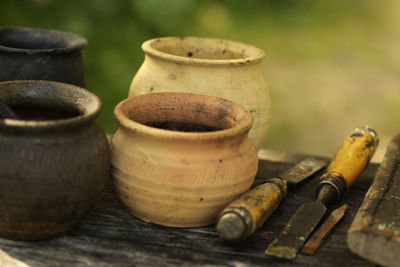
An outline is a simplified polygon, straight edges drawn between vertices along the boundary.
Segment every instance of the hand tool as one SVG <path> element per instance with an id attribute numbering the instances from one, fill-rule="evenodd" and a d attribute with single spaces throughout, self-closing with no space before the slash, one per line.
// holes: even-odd
<path id="1" fill-rule="evenodd" d="M 284 229 L 270 244 L 266 250 L 265 254 L 276 257 L 287 259 L 294 259 L 298 251 L 303 245 L 325 214 L 327 210 L 326 204 L 332 204 L 339 201 L 345 192 L 359 176 L 366 167 L 374 153 L 378 143 L 377 132 L 366 126 L 356 129 L 348 135 L 343 143 L 336 153 L 327 169 L 326 173 L 322 175 L 317 186 L 317 199 L 313 202 L 303 204 L 294 214 Z"/>
<path id="2" fill-rule="evenodd" d="M 267 219 L 276 209 L 282 200 L 286 195 L 287 189 L 287 185 L 292 187 L 295 186 L 319 170 L 326 166 L 327 163 L 323 160 L 312 158 L 306 158 L 293 167 L 287 170 L 275 178 L 267 179 L 264 184 L 258 186 L 247 192 L 230 204 L 220 213 L 217 224 L 217 229 L 222 239 L 233 241 L 243 240 L 257 229 L 262 226 Z"/>
<path id="3" fill-rule="evenodd" d="M 305 244 L 301 251 L 302 254 L 314 255 L 316 252 L 322 245 L 326 239 L 336 226 L 343 218 L 347 209 L 347 204 L 345 204 L 340 207 L 334 210 L 318 229 L 315 231 Z"/>

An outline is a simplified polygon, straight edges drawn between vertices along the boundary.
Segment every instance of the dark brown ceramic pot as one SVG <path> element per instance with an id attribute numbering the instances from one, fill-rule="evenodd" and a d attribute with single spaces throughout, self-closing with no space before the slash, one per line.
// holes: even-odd
<path id="1" fill-rule="evenodd" d="M 47 80 L 56 81 L 73 84 L 81 87 L 85 87 L 84 63 L 82 58 L 81 51 L 87 44 L 87 39 L 75 34 L 53 30 L 40 29 L 20 27 L 0 27 L 0 81 L 25 80 Z"/>
<path id="2" fill-rule="evenodd" d="M 109 158 L 107 141 L 103 130 L 95 121 L 101 110 L 101 103 L 98 97 L 85 89 L 62 83 L 46 81 L 13 81 L 15 82 L 0 82 L 0 100 L 6 103 L 24 120 L 0 119 L 0 236 L 13 239 L 28 240 L 43 239 L 57 236 L 70 230 L 77 225 L 99 199 L 109 176 Z"/>

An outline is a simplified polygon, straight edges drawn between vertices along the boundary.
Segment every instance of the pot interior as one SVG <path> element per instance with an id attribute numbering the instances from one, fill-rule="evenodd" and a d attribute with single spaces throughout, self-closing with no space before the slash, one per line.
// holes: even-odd
<path id="1" fill-rule="evenodd" d="M 170 121 L 160 122 L 152 123 L 154 122 L 144 123 L 144 124 L 151 127 L 167 130 L 186 132 L 210 132 L 214 131 L 223 130 L 222 128 L 216 128 L 203 124 L 188 122 L 178 122 L 171 120 Z"/>
<path id="2" fill-rule="evenodd" d="M 128 119 L 147 126 L 160 129 L 184 132 L 210 132 L 224 130 L 239 126 L 245 119 L 249 120 L 249 114 L 240 106 L 232 102 L 222 99 L 214 97 L 193 94 L 181 93 L 158 93 L 138 96 L 131 98 L 124 102 L 121 107 L 122 111 Z"/>
<path id="3" fill-rule="evenodd" d="M 16 105 L 10 106 L 17 115 L 20 120 L 37 121 L 56 120 L 73 118 L 84 114 L 82 112 L 73 107 L 65 107 L 63 108 L 55 106 L 43 105 L 38 104 L 36 105 L 29 104 L 25 105 Z"/>
<path id="4" fill-rule="evenodd" d="M 224 40 L 201 38 L 187 37 L 185 38 L 172 38 L 158 39 L 151 43 L 151 47 L 159 51 L 177 56 L 183 57 L 203 59 L 222 60 L 226 60 L 245 59 L 255 55 L 255 53 L 259 52 L 255 47 L 235 42 Z"/>
<path id="5" fill-rule="evenodd" d="M 26 49 L 41 50 L 54 49 L 73 48 L 87 45 L 86 44 L 86 40 L 84 38 L 74 34 L 52 30 L 39 29 L 19 27 L 2 27 L 0 30 L 0 46 L 9 47 L 7 48 Z"/>
<path id="6" fill-rule="evenodd" d="M 89 119 L 89 117 L 96 117 L 101 108 L 101 102 L 95 95 L 84 89 L 72 85 L 55 82 L 45 81 L 16 81 L 12 82 L 0 82 L 0 100 L 13 110 L 17 115 L 19 120 L 24 121 L 47 121 L 72 119 L 75 118 L 80 120 L 85 119 Z"/>

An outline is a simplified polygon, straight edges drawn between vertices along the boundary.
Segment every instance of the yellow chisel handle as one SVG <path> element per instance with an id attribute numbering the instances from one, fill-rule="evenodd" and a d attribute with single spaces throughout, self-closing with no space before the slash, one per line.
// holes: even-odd
<path id="1" fill-rule="evenodd" d="M 287 184 L 285 180 L 278 178 L 267 179 L 265 183 L 258 186 L 247 192 L 233 202 L 222 211 L 218 219 L 217 229 L 223 239 L 228 240 L 241 240 L 252 234 L 257 229 L 262 226 L 267 219 L 276 209 L 282 200 L 286 196 L 287 188 Z"/>
<path id="2" fill-rule="evenodd" d="M 320 190 L 324 185 L 328 185 L 336 190 L 329 190 L 332 191 L 336 191 L 336 197 L 330 197 L 330 199 L 322 202 L 328 203 L 338 201 L 343 194 L 354 182 L 360 175 L 362 171 L 366 168 L 377 147 L 379 140 L 375 131 L 367 126 L 356 129 L 349 134 L 334 156 L 330 164 L 329 165 L 325 174 L 321 176 L 317 190 L 321 194 Z"/>

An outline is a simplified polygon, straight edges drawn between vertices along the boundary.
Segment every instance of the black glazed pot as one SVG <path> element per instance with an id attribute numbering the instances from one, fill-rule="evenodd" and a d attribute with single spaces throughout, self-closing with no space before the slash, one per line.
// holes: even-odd
<path id="1" fill-rule="evenodd" d="M 0 81 L 27 80 L 46 80 L 62 82 L 72 84 L 81 87 L 85 87 L 85 80 L 84 65 L 81 50 L 87 46 L 87 40 L 83 37 L 75 34 L 53 30 L 19 27 L 0 27 Z"/>
<path id="2" fill-rule="evenodd" d="M 0 237 L 21 240 L 31 240 L 44 239 L 58 236 L 74 229 L 102 196 L 104 187 L 109 177 L 109 151 L 106 137 L 102 127 L 95 122 L 101 111 L 101 101 L 97 96 L 87 90 L 68 84 L 49 81 L 10 81 L 0 83 L 0 100 L 13 110 L 20 119 L 0 119 Z"/>

